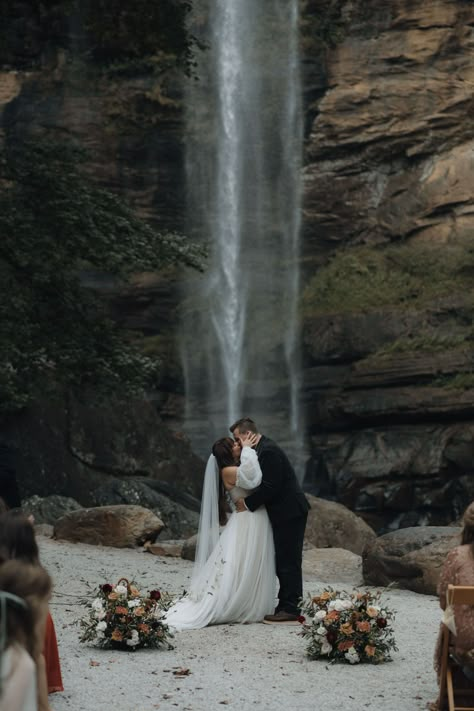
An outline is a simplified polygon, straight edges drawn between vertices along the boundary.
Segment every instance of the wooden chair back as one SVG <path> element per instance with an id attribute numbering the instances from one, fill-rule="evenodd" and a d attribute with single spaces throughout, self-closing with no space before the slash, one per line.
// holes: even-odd
<path id="1" fill-rule="evenodd" d="M 444 711 L 447 697 L 449 711 L 474 711 L 474 684 L 472 690 L 463 688 L 462 691 L 463 696 L 469 696 L 473 697 L 473 703 L 467 707 L 467 705 L 457 706 L 455 702 L 456 689 L 453 672 L 456 668 L 460 671 L 458 665 L 451 655 L 450 648 L 453 642 L 452 634 L 448 628 L 443 624 L 442 633 L 442 646 L 440 676 L 440 684 L 439 711 Z M 469 605 L 474 606 L 474 586 L 458 586 L 448 585 L 446 597 L 447 605 Z"/>

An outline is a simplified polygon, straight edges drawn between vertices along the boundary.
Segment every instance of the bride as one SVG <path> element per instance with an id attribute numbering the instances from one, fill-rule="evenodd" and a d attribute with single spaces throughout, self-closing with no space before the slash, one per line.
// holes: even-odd
<path id="1" fill-rule="evenodd" d="M 237 513 L 232 503 L 245 496 L 261 484 L 262 475 L 257 456 L 252 447 L 255 436 L 250 433 L 241 440 L 242 448 L 228 436 L 215 442 L 206 468 L 202 498 L 196 555 L 189 591 L 166 612 L 166 623 L 176 630 L 198 629 L 211 624 L 260 621 L 274 609 L 276 588 L 273 535 L 266 508 L 262 507 L 254 512 Z M 226 497 L 234 510 L 226 521 Z M 219 524 L 226 525 L 219 536 Z"/>

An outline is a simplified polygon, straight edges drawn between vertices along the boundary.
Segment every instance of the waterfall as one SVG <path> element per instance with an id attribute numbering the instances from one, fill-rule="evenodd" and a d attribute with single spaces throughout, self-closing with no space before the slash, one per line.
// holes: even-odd
<path id="1" fill-rule="evenodd" d="M 230 422 L 243 415 L 253 416 L 262 431 L 303 457 L 303 422 L 300 411 L 300 359 L 298 318 L 302 119 L 298 48 L 298 0 L 196 0 L 192 30 L 208 48 L 200 54 L 196 80 L 190 81 L 186 95 L 187 115 L 187 163 L 188 233 L 196 239 L 209 242 L 209 269 L 200 277 L 192 275 L 186 280 L 182 304 L 181 349 L 186 391 L 185 430 L 199 453 L 205 456 L 213 439 L 225 435 Z"/>

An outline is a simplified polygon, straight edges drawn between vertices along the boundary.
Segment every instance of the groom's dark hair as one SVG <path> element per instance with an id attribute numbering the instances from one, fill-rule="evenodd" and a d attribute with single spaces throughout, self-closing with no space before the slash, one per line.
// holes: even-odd
<path id="1" fill-rule="evenodd" d="M 233 424 L 229 428 L 232 433 L 237 429 L 242 433 L 248 432 L 249 431 L 255 434 L 258 434 L 258 428 L 255 422 L 251 418 L 247 417 L 243 417 L 238 420 Z"/>

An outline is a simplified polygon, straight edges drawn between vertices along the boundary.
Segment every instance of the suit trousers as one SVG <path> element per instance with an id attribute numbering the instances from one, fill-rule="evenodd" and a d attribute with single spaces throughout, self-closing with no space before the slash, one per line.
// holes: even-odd
<path id="1" fill-rule="evenodd" d="M 296 518 L 277 524 L 273 524 L 276 564 L 276 572 L 280 586 L 276 611 L 282 610 L 286 612 L 299 615 L 300 609 L 300 601 L 303 595 L 302 572 L 302 556 L 304 536 L 307 518 L 307 512 Z"/>

